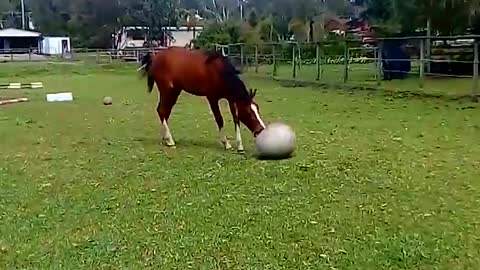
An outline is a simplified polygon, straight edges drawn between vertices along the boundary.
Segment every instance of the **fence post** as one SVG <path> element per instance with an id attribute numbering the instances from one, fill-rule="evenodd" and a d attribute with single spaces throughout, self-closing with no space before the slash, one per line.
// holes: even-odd
<path id="1" fill-rule="evenodd" d="M 244 52 L 245 54 L 244 49 L 244 44 L 241 44 L 241 57 L 240 55 L 241 59 L 241 64 L 243 69 L 244 64 L 245 66 Z"/>
<path id="2" fill-rule="evenodd" d="M 424 88 L 425 64 L 424 66 L 425 60 L 425 41 L 426 40 L 422 39 L 420 41 L 420 79 L 419 85 L 420 83 L 420 88 L 422 89 Z"/>
<path id="3" fill-rule="evenodd" d="M 302 61 L 303 63 L 302 59 L 301 48 L 301 44 L 297 44 L 298 56 L 298 63 L 297 61 L 298 66 L 298 70 L 301 70 L 302 66 Z"/>
<path id="4" fill-rule="evenodd" d="M 273 76 L 277 76 L 277 70 L 276 53 L 276 47 L 274 43 L 272 46 L 273 62 Z"/>
<path id="5" fill-rule="evenodd" d="M 348 80 L 349 58 L 349 51 L 348 44 L 349 43 L 345 42 L 344 59 L 344 72 L 343 81 L 345 84 Z"/>
<path id="6" fill-rule="evenodd" d="M 320 61 L 321 61 L 320 54 L 320 47 L 319 43 L 316 43 L 316 63 L 317 69 L 316 80 L 319 81 L 320 79 L 321 70 L 321 66 Z"/>
<path id="7" fill-rule="evenodd" d="M 383 42 L 380 42 L 377 51 L 377 60 L 376 58 L 377 63 L 376 66 L 377 68 L 376 72 L 377 86 L 380 86 L 381 82 L 382 70 L 382 58 Z"/>
<path id="8" fill-rule="evenodd" d="M 376 46 L 373 50 L 374 56 L 374 78 L 376 82 L 378 78 L 377 77 L 378 73 L 377 72 L 378 67 L 377 66 L 377 57 L 378 49 Z"/>
<path id="9" fill-rule="evenodd" d="M 259 44 L 255 45 L 255 73 L 258 73 L 259 69 L 258 53 L 258 45 Z"/>
<path id="10" fill-rule="evenodd" d="M 474 63 L 473 72 L 473 78 L 472 97 L 472 101 L 474 102 L 478 102 L 478 96 L 479 76 L 479 41 L 475 38 L 474 45 L 474 58 L 473 65 Z"/>
<path id="11" fill-rule="evenodd" d="M 96 62 L 99 63 L 100 61 L 100 51 L 98 48 L 96 51 Z"/>
<path id="12" fill-rule="evenodd" d="M 14 60 L 14 54 L 12 49 L 10 49 L 10 54 L 11 62 L 15 61 Z"/>
<path id="13" fill-rule="evenodd" d="M 32 61 L 32 50 L 33 49 L 29 48 L 29 61 Z"/>
<path id="14" fill-rule="evenodd" d="M 296 44 L 293 44 L 292 51 L 292 74 L 293 78 L 296 78 L 296 51 L 297 47 L 296 49 Z"/>

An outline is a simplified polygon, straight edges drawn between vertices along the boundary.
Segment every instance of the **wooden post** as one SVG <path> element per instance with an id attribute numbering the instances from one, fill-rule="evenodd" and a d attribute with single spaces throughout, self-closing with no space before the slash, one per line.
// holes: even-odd
<path id="1" fill-rule="evenodd" d="M 241 63 L 243 69 L 244 64 L 245 66 L 244 51 L 244 46 L 242 43 L 241 48 L 241 57 L 240 55 L 241 59 Z"/>
<path id="2" fill-rule="evenodd" d="M 28 51 L 29 55 L 29 61 L 32 61 L 32 50 L 33 49 L 29 48 L 29 53 Z"/>
<path id="3" fill-rule="evenodd" d="M 431 35 L 432 29 L 432 19 L 430 15 L 429 17 L 428 15 L 426 28 L 427 32 L 427 39 L 425 43 L 424 50 L 425 48 L 425 57 L 427 60 L 425 64 L 425 68 L 428 75 L 431 71 L 431 60 L 430 62 L 431 56 L 431 43 L 432 45 L 431 39 L 432 33 Z"/>
<path id="4" fill-rule="evenodd" d="M 302 66 L 302 62 L 303 62 L 302 60 L 301 47 L 300 45 L 302 44 L 297 44 L 298 54 L 298 60 L 297 62 L 298 66 L 298 70 L 301 70 Z"/>
<path id="5" fill-rule="evenodd" d="M 318 81 L 320 80 L 321 68 L 321 62 L 320 64 L 321 59 L 320 54 L 320 46 L 318 42 L 316 45 L 316 65 L 317 69 L 316 80 Z"/>
<path id="6" fill-rule="evenodd" d="M 276 47 L 274 43 L 272 46 L 273 63 L 273 76 L 277 76 L 277 71 L 278 73 L 277 69 L 276 54 Z"/>
<path id="7" fill-rule="evenodd" d="M 292 48 L 292 77 L 295 78 L 296 78 L 296 48 L 297 50 L 296 45 L 295 43 Z"/>
<path id="8" fill-rule="evenodd" d="M 377 60 L 376 58 L 377 64 L 376 63 L 377 68 L 376 73 L 377 73 L 376 77 L 377 81 L 377 86 L 380 86 L 381 82 L 382 70 L 382 56 L 383 46 L 383 42 L 380 42 L 377 51 Z"/>
<path id="9" fill-rule="evenodd" d="M 419 84 L 421 89 L 425 88 L 424 87 L 425 67 L 425 40 L 421 39 L 420 44 L 420 80 Z"/>
<path id="10" fill-rule="evenodd" d="M 478 97 L 479 77 L 479 42 L 476 38 L 474 44 L 474 58 L 473 65 L 474 63 L 473 72 L 473 78 L 472 97 L 472 101 L 474 102 L 478 102 L 479 97 Z"/>
<path id="11" fill-rule="evenodd" d="M 378 48 L 375 47 L 373 51 L 374 55 L 374 78 L 376 82 L 378 78 L 377 75 L 378 77 L 377 69 L 378 69 L 377 65 L 378 61 L 377 63 L 377 58 Z"/>
<path id="12" fill-rule="evenodd" d="M 348 78 L 349 72 L 348 74 L 349 64 L 349 50 L 347 42 L 345 42 L 344 59 L 344 72 L 343 81 L 345 84 L 348 80 Z"/>
<path id="13" fill-rule="evenodd" d="M 14 60 L 14 54 L 12 49 L 10 49 L 10 54 L 11 62 L 15 61 Z"/>
<path id="14" fill-rule="evenodd" d="M 258 53 L 258 45 L 255 45 L 255 73 L 258 73 L 259 69 Z"/>

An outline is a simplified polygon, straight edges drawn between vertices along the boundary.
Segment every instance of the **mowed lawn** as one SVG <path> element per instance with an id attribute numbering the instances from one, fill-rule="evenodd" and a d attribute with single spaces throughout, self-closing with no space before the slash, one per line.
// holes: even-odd
<path id="1" fill-rule="evenodd" d="M 168 150 L 160 144 L 158 117 L 156 111 L 157 93 L 146 94 L 146 81 L 139 80 L 134 71 L 135 67 L 91 67 L 78 64 L 38 64 L 34 66 L 1 64 L 1 81 L 42 81 L 46 87 L 41 90 L 0 90 L 0 97 L 28 95 L 32 102 L 0 106 L 0 269 L 476 269 L 480 263 L 480 108 L 470 103 L 395 98 L 372 92 L 350 92 L 304 88 L 283 88 L 270 81 L 246 78 L 248 85 L 259 89 L 257 100 L 265 121 L 285 120 L 296 130 L 298 147 L 295 157 L 281 161 L 259 161 L 254 158 L 254 141 L 245 127 L 243 131 L 246 154 L 222 150 L 216 126 L 206 100 L 182 94 L 170 120 L 170 127 L 178 148 Z M 46 103 L 45 92 L 73 91 L 76 101 L 69 103 Z M 228 134 L 233 138 L 233 125 L 226 104 L 222 103 Z M 102 98 L 107 95 L 114 97 L 112 106 L 102 106 Z"/>

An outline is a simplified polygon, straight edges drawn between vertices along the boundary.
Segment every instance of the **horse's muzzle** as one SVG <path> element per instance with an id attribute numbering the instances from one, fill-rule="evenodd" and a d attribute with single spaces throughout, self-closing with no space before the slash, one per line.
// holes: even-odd
<path id="1" fill-rule="evenodd" d="M 257 128 L 255 131 L 254 129 L 253 136 L 256 137 L 265 129 L 262 127 Z"/>

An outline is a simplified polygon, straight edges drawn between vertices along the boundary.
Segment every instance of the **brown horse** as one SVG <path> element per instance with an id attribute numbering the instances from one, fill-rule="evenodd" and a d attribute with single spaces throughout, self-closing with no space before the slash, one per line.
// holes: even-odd
<path id="1" fill-rule="evenodd" d="M 226 149 L 232 148 L 224 132 L 224 122 L 219 107 L 219 100 L 224 98 L 228 101 L 235 127 L 237 147 L 238 151 L 243 151 L 244 149 L 240 132 L 240 121 L 256 136 L 264 129 L 265 125 L 259 116 L 259 105 L 253 100 L 257 91 L 248 91 L 244 83 L 239 77 L 239 72 L 227 58 L 220 54 L 201 50 L 193 50 L 182 48 L 168 48 L 152 54 L 148 53 L 142 59 L 142 65 L 139 69 L 143 76 L 147 75 L 148 91 L 151 92 L 156 82 L 159 93 L 159 103 L 157 109 L 162 127 L 161 137 L 167 146 L 175 146 L 174 141 L 168 126 L 168 120 L 171 112 L 182 90 L 196 96 L 206 97 L 219 129 L 221 141 Z"/>

